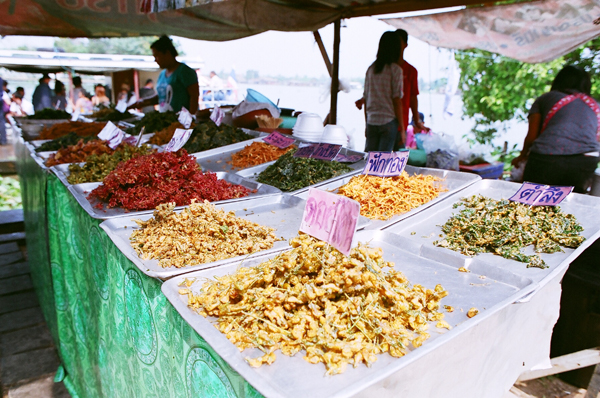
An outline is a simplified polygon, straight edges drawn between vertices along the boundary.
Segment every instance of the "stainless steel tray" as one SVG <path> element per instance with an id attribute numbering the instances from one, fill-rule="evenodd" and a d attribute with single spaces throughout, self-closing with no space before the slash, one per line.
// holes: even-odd
<path id="1" fill-rule="evenodd" d="M 458 172 L 446 170 L 406 166 L 405 171 L 410 175 L 431 175 L 446 180 L 440 184 L 449 190 L 441 193 L 438 197 L 423 205 L 408 212 L 394 216 L 387 220 L 379 220 L 373 219 L 367 229 L 383 229 L 411 216 L 445 199 L 454 193 L 459 191 L 480 180 L 482 178 L 475 174 Z M 348 183 L 352 177 L 360 174 L 362 170 L 345 177 L 322 185 L 318 185 L 319 190 L 320 189 L 337 193 L 338 188 Z M 308 195 L 307 191 L 296 194 L 302 198 L 307 200 Z"/>
<path id="2" fill-rule="evenodd" d="M 298 190 L 292 191 L 286 193 L 296 195 L 306 191 L 311 187 L 319 187 L 333 181 L 336 181 L 352 175 L 358 171 L 364 169 L 365 161 L 364 159 L 354 163 L 347 164 L 353 171 L 344 174 L 312 185 Z M 237 172 L 236 174 L 255 181 L 258 175 L 276 161 L 272 161 L 261 165 L 245 169 Z M 353 155 L 361 155 L 364 157 L 365 153 L 352 150 L 343 147 L 340 153 L 348 156 Z"/>
<path id="3" fill-rule="evenodd" d="M 100 225 L 106 232 L 113 242 L 121 251 L 129 259 L 145 274 L 153 278 L 167 279 L 177 275 L 239 261 L 245 258 L 250 258 L 266 253 L 277 252 L 289 248 L 288 240 L 297 235 L 305 205 L 305 201 L 290 195 L 284 194 L 260 198 L 249 199 L 245 201 L 219 205 L 217 207 L 226 211 L 234 211 L 236 216 L 244 218 L 262 225 L 275 228 L 275 235 L 284 239 L 275 243 L 272 249 L 267 250 L 248 256 L 240 256 L 215 262 L 180 268 L 163 268 L 159 266 L 157 260 L 141 260 L 130 245 L 129 238 L 133 230 L 138 228 L 132 217 L 122 217 L 104 221 Z M 147 220 L 152 217 L 152 212 L 146 212 L 136 215 L 135 219 Z M 361 217 L 358 227 L 364 227 L 370 220 Z"/>
<path id="4" fill-rule="evenodd" d="M 107 219 L 126 216 L 136 216 L 139 214 L 149 212 L 147 211 L 127 211 L 121 208 L 110 208 L 99 209 L 95 207 L 99 202 L 95 200 L 91 203 L 87 198 L 88 194 L 94 189 L 102 184 L 101 182 L 88 183 L 73 185 L 69 185 L 68 188 L 78 202 L 91 217 L 98 219 Z M 282 192 L 276 188 L 245 179 L 235 174 L 220 172 L 216 172 L 217 177 L 233 184 L 240 185 L 248 188 L 252 191 L 247 197 L 212 202 L 215 204 L 220 204 L 237 202 L 247 200 L 251 198 L 280 194 Z M 186 206 L 181 206 L 176 209 L 180 209 Z"/>
<path id="5" fill-rule="evenodd" d="M 600 236 L 600 198 L 592 196 L 571 193 L 560 206 L 564 212 L 573 214 L 584 228 L 582 235 L 587 239 L 578 249 L 563 248 L 564 252 L 550 254 L 540 253 L 541 258 L 549 265 L 549 269 L 527 268 L 526 264 L 489 253 L 480 254 L 474 257 L 469 257 L 449 249 L 434 246 L 432 242 L 441 239 L 441 227 L 453 214 L 457 214 L 462 208 L 453 209 L 453 205 L 462 198 L 478 194 L 495 199 L 508 199 L 519 189 L 520 184 L 497 180 L 481 180 L 467 188 L 448 197 L 444 201 L 384 230 L 398 235 L 405 248 L 414 253 L 459 267 L 463 266 L 471 270 L 481 261 L 494 265 L 505 272 L 539 281 L 565 269 L 576 257 Z M 529 255 L 534 254 L 532 245 L 522 251 Z"/>
<path id="6" fill-rule="evenodd" d="M 423 258 L 404 250 L 398 237 L 384 231 L 360 231 L 355 236 L 355 241 L 369 242 L 372 247 L 383 247 L 384 260 L 396 262 L 395 269 L 403 272 L 412 284 L 420 284 L 429 289 L 440 283 L 450 294 L 441 301 L 441 305 L 449 305 L 455 308 L 454 312 L 445 314 L 445 320 L 454 328 L 450 331 L 437 329 L 434 324 L 430 324 L 429 332 L 431 336 L 421 347 L 412 350 L 402 358 L 394 358 L 387 354 L 378 355 L 378 360 L 369 368 L 361 364 L 356 368 L 349 367 L 344 374 L 329 377 L 325 376 L 325 368 L 323 364 L 311 365 L 303 359 L 304 351 L 291 358 L 276 351 L 277 360 L 270 366 L 265 365 L 259 368 L 251 368 L 243 358 L 261 356 L 257 349 L 240 351 L 222 334 L 213 326 L 214 318 L 204 318 L 187 307 L 187 296 L 179 295 L 180 284 L 185 278 L 196 279 L 192 289 L 198 291 L 205 279 L 232 273 L 240 266 L 252 266 L 275 256 L 271 254 L 245 261 L 241 264 L 235 263 L 174 277 L 163 284 L 161 290 L 180 314 L 230 366 L 267 398 L 333 397 L 338 398 L 349 397 L 362 392 L 366 396 L 376 396 L 363 391 L 377 383 L 381 383 L 403 369 L 435 350 L 453 346 L 448 343 L 519 299 L 530 293 L 535 286 L 531 279 L 523 278 L 517 280 L 503 279 L 504 275 L 500 273 L 496 279 L 487 273 L 479 275 L 475 272 L 467 273 L 458 272 L 455 267 Z M 475 317 L 470 319 L 465 315 L 470 307 L 476 307 L 481 312 Z"/>

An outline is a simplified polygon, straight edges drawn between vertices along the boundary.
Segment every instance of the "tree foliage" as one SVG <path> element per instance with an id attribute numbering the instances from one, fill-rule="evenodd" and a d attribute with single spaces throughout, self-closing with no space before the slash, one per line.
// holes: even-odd
<path id="1" fill-rule="evenodd" d="M 159 38 L 155 36 L 143 36 L 141 37 L 119 38 L 80 39 L 75 39 L 61 38 L 56 40 L 54 44 L 54 48 L 63 48 L 66 52 L 75 53 L 111 54 L 146 55 L 152 55 L 150 45 Z M 173 42 L 180 55 L 184 55 L 177 42 Z"/>
<path id="2" fill-rule="evenodd" d="M 491 143 L 497 131 L 496 127 L 498 123 L 508 121 L 514 118 L 525 120 L 528 114 L 528 110 L 535 98 L 548 91 L 557 72 L 566 64 L 579 65 L 588 71 L 593 78 L 592 96 L 600 97 L 600 81 L 594 81 L 594 77 L 600 72 L 600 38 L 596 38 L 566 55 L 548 63 L 530 64 L 516 61 L 510 58 L 480 50 L 461 51 L 456 56 L 462 72 L 460 82 L 460 87 L 463 93 L 464 116 L 475 118 L 476 125 L 472 132 L 476 141 L 483 143 Z"/>

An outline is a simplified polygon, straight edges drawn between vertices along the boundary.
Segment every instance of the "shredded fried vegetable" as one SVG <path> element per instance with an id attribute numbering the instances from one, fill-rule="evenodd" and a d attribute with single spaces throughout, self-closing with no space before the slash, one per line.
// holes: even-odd
<path id="1" fill-rule="evenodd" d="M 301 350 L 306 352 L 305 360 L 314 364 L 323 362 L 329 375 L 343 373 L 349 363 L 356 367 L 363 361 L 368 367 L 377 360 L 377 354 L 387 352 L 396 358 L 405 355 L 410 344 L 418 348 L 428 337 L 428 321 L 439 321 L 438 326 L 450 328 L 442 319 L 444 315 L 438 311 L 440 300 L 448 294 L 440 284 L 431 290 L 417 284 L 412 286 L 401 272 L 390 270 L 386 273 L 382 270 L 395 264 L 383 260 L 381 248 L 372 248 L 362 244 L 352 250 L 350 256 L 345 256 L 331 246 L 308 235 L 301 235 L 291 240 L 292 249 L 254 267 L 240 267 L 234 274 L 222 276 L 206 282 L 198 293 L 194 293 L 189 282 L 178 292 L 188 295 L 188 305 L 201 315 L 218 317 L 216 327 L 240 349 L 257 348 L 264 352 L 263 356 L 247 360 L 252 367 L 274 363 L 277 348 L 286 356 L 293 356 Z"/>
<path id="2" fill-rule="evenodd" d="M 257 224 L 241 218 L 236 217 L 234 212 L 225 212 L 206 202 L 202 203 L 194 202 L 180 213 L 174 212 L 175 203 L 159 205 L 154 212 L 154 217 L 146 221 L 135 220 L 141 228 L 133 232 L 130 238 L 131 244 L 134 249 L 142 259 L 158 259 L 160 267 L 182 267 L 216 261 L 237 256 L 249 254 L 271 248 L 277 239 L 273 233 L 274 229 Z"/>
<path id="3" fill-rule="evenodd" d="M 99 155 L 105 153 L 111 153 L 115 151 L 109 147 L 106 141 L 97 139 L 86 142 L 82 138 L 78 143 L 59 150 L 48 158 L 45 163 L 48 167 L 59 164 L 85 162 L 88 157 L 92 155 Z"/>
<path id="4" fill-rule="evenodd" d="M 149 140 L 149 144 L 162 145 L 167 144 L 172 138 L 174 134 L 176 129 L 184 129 L 184 126 L 179 122 L 177 121 L 164 128 L 154 134 Z M 192 124 L 189 128 L 193 128 L 196 125 Z"/>
<path id="5" fill-rule="evenodd" d="M 91 123 L 83 122 L 70 122 L 60 123 L 45 127 L 40 133 L 39 139 L 41 140 L 58 138 L 66 135 L 70 133 L 74 133 L 80 137 L 95 136 L 99 134 L 106 125 L 106 123 L 99 123 L 95 122 Z"/>
<path id="6" fill-rule="evenodd" d="M 506 200 L 495 200 L 478 195 L 474 195 L 454 204 L 454 208 L 464 206 L 460 213 L 453 215 L 441 228 L 446 235 L 443 240 L 432 242 L 437 246 L 444 247 L 471 256 L 486 252 L 493 253 L 509 259 L 527 263 L 527 267 L 548 268 L 539 255 L 526 255 L 521 252 L 521 248 L 534 244 L 536 253 L 546 253 L 563 252 L 561 246 L 576 248 L 586 239 L 579 234 L 583 229 L 572 214 L 564 214 L 559 207 L 543 206 L 530 206 Z"/>
<path id="7" fill-rule="evenodd" d="M 400 176 L 384 178 L 376 176 L 363 175 L 355 176 L 345 185 L 339 188 L 337 193 L 358 201 L 361 206 L 361 215 L 372 219 L 387 220 L 395 215 L 405 213 L 430 201 L 447 189 L 440 186 L 441 179 L 432 176 L 418 175 L 410 176 L 404 171 Z"/>
<path id="8" fill-rule="evenodd" d="M 236 153 L 232 154 L 232 160 L 228 163 L 237 168 L 246 168 L 258 165 L 278 159 L 287 152 L 288 152 L 295 148 L 292 146 L 282 149 L 272 145 L 262 142 L 253 142 L 252 144 L 247 146 L 243 149 Z"/>

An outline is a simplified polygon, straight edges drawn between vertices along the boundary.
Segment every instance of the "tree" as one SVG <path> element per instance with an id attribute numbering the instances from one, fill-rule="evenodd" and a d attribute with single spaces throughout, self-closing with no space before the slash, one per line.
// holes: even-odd
<path id="1" fill-rule="evenodd" d="M 600 38 L 596 38 L 568 54 L 548 63 L 530 64 L 521 62 L 499 55 L 480 50 L 463 51 L 458 53 L 456 57 L 462 72 L 460 83 L 460 87 L 463 93 L 464 116 L 475 118 L 476 125 L 472 131 L 475 141 L 483 143 L 491 143 L 495 136 L 499 122 L 505 122 L 515 118 L 525 120 L 530 106 L 535 98 L 549 90 L 556 73 L 566 64 L 578 65 L 584 67 L 593 77 L 600 72 Z M 600 96 L 600 81 L 593 81 L 592 96 Z"/>
<path id="2" fill-rule="evenodd" d="M 155 36 L 141 36 L 143 37 L 120 38 L 81 39 L 69 39 L 63 38 L 55 40 L 54 47 L 63 49 L 67 52 L 76 53 L 112 54 L 147 55 L 152 55 L 150 45 L 159 38 Z M 177 42 L 173 42 L 180 55 L 185 55 L 180 48 L 180 46 Z"/>

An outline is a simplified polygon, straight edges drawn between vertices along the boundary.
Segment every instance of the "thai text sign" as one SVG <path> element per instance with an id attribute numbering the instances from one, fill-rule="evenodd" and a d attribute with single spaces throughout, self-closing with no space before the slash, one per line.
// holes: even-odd
<path id="1" fill-rule="evenodd" d="M 319 144 L 311 144 L 303 145 L 301 143 L 299 149 L 295 152 L 293 156 L 295 157 L 310 158 L 313 153 L 318 145 Z"/>
<path id="2" fill-rule="evenodd" d="M 287 148 L 295 142 L 295 139 L 285 136 L 280 133 L 275 131 L 263 139 L 264 142 L 282 149 Z"/>
<path id="3" fill-rule="evenodd" d="M 304 146 L 302 146 L 294 153 L 293 157 L 313 158 L 315 159 L 331 161 L 335 159 L 341 149 L 341 145 L 328 144 L 324 143 L 318 144 L 315 143 Z"/>
<path id="4" fill-rule="evenodd" d="M 190 137 L 194 129 L 176 129 L 172 138 L 166 146 L 164 150 L 168 152 L 175 152 L 182 148 L 186 143 Z"/>
<path id="5" fill-rule="evenodd" d="M 409 151 L 403 151 L 399 152 L 369 152 L 366 164 L 362 174 L 384 177 L 391 177 L 400 175 L 403 171 L 408 160 L 409 155 Z"/>
<path id="6" fill-rule="evenodd" d="M 98 138 L 102 140 L 107 141 L 107 145 L 112 149 L 115 149 L 122 141 L 124 137 L 124 132 L 111 122 L 109 121 L 106 125 L 101 131 L 98 135 Z"/>
<path id="7" fill-rule="evenodd" d="M 184 107 L 183 106 L 179 114 L 178 119 L 179 123 L 181 123 L 185 129 L 189 129 L 193 121 L 193 118 L 190 112 Z"/>
<path id="8" fill-rule="evenodd" d="M 222 109 L 217 106 L 215 106 L 210 116 L 210 119 L 218 126 L 220 126 L 225 115 L 225 113 Z"/>
<path id="9" fill-rule="evenodd" d="M 334 160 L 338 162 L 349 163 L 354 163 L 359 161 L 363 159 L 365 157 L 362 155 L 346 155 L 339 153 L 338 154 Z"/>
<path id="10" fill-rule="evenodd" d="M 321 190 L 310 188 L 308 197 L 300 227 L 300 231 L 308 234 L 314 237 L 330 244 L 345 255 L 349 255 L 353 238 L 360 213 L 360 204 L 352 199 Z"/>
<path id="11" fill-rule="evenodd" d="M 533 206 L 555 206 L 561 203 L 572 191 L 574 187 L 568 186 L 552 186 L 525 182 L 513 196 L 509 200 Z"/>

